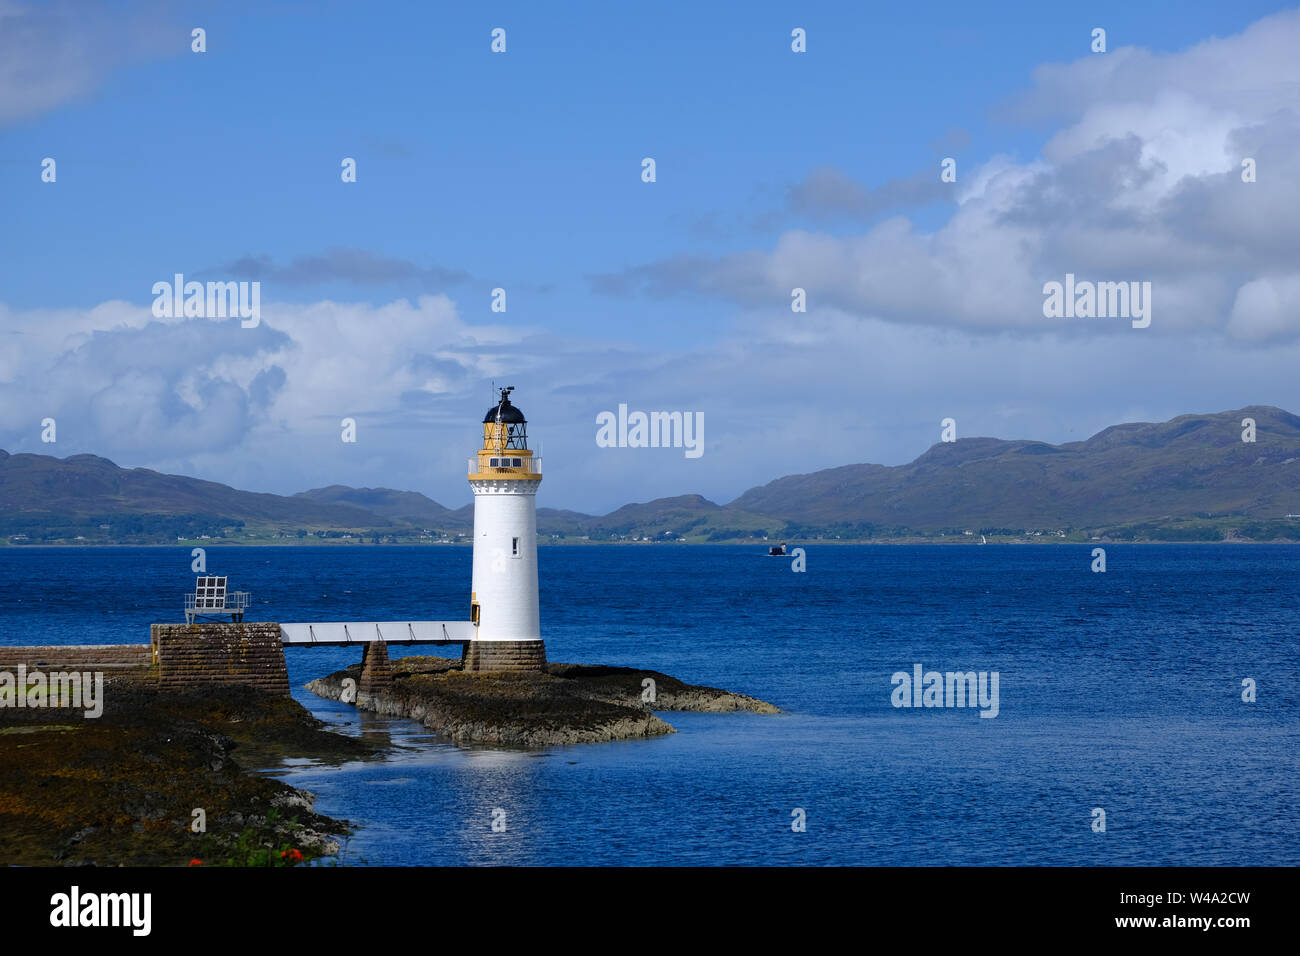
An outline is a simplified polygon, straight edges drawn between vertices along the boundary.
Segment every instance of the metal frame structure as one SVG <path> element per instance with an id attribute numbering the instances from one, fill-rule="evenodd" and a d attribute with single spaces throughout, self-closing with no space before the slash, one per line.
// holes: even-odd
<path id="1" fill-rule="evenodd" d="M 184 610 L 187 624 L 192 624 L 199 618 L 230 617 L 233 622 L 242 622 L 244 614 L 250 603 L 250 592 L 241 591 L 231 592 L 227 591 L 227 577 L 201 576 L 196 579 L 195 593 L 185 595 Z"/>

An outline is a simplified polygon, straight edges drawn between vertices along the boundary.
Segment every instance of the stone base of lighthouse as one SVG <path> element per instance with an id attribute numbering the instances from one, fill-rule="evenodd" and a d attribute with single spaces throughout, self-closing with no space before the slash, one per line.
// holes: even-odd
<path id="1" fill-rule="evenodd" d="M 547 663 L 544 640 L 527 641 L 471 641 L 465 644 L 462 658 L 464 672 L 471 673 L 542 671 Z"/>

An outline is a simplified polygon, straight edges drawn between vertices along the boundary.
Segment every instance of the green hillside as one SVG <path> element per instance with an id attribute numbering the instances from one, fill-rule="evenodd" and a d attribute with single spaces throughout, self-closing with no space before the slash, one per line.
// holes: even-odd
<path id="1" fill-rule="evenodd" d="M 602 516 L 539 507 L 538 534 L 552 541 L 708 542 L 781 540 L 969 541 L 980 535 L 1003 541 L 1096 540 L 1300 540 L 1300 491 L 1300 418 L 1274 406 L 1254 406 L 1217 414 L 1185 415 L 1163 423 L 1131 423 L 1110 427 L 1085 441 L 1054 445 L 1036 441 L 972 438 L 935 445 L 906 466 L 855 464 L 776 479 L 725 505 L 691 494 L 626 505 Z M 379 543 L 465 540 L 473 528 L 472 504 L 452 510 L 416 492 L 335 485 L 287 496 L 245 492 L 217 483 L 141 469 L 124 469 L 97 455 L 76 455 L 65 459 L 0 451 L 0 538 L 11 544 L 62 543 L 169 543 L 206 537 L 245 542 L 343 541 Z M 1256 442 L 1243 443 L 1241 421 L 1248 417 L 1256 421 Z"/>

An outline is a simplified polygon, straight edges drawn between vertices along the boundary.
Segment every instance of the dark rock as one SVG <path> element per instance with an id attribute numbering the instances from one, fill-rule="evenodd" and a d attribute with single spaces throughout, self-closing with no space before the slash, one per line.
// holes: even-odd
<path id="1" fill-rule="evenodd" d="M 690 685 L 658 672 L 622 668 L 548 664 L 543 672 L 465 673 L 460 662 L 445 658 L 412 656 L 392 662 L 391 686 L 359 699 L 358 706 L 381 715 L 412 718 L 457 744 L 488 744 L 533 747 L 652 737 L 676 732 L 652 711 L 659 710 L 780 712 L 771 703 L 717 689 Z M 327 699 L 342 700 L 344 678 L 357 679 L 358 666 L 310 682 L 306 688 Z M 649 699 L 648 679 L 653 681 L 653 699 Z"/>

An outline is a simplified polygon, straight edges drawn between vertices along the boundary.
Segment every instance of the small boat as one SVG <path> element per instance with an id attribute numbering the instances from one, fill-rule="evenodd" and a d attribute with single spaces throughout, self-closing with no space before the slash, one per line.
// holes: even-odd
<path id="1" fill-rule="evenodd" d="M 982 534 L 981 537 L 981 544 L 986 546 L 987 542 L 986 537 Z"/>
<path id="2" fill-rule="evenodd" d="M 786 556 L 786 546 L 783 542 L 780 546 L 771 546 L 769 549 L 769 556 Z"/>

